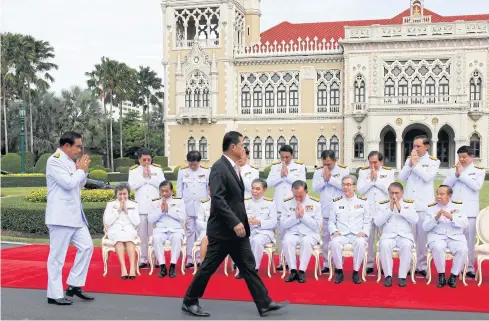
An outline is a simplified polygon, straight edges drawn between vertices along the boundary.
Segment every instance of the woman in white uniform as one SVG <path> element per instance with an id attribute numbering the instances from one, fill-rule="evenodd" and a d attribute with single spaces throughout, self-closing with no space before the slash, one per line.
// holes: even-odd
<path id="1" fill-rule="evenodd" d="M 137 227 L 140 221 L 138 206 L 136 202 L 129 200 L 130 188 L 127 184 L 121 184 L 115 189 L 116 200 L 108 203 L 104 213 L 103 221 L 107 231 L 107 237 L 114 242 L 117 255 L 121 265 L 121 278 L 125 280 L 128 279 L 134 280 L 136 277 L 136 260 L 135 241 L 137 237 Z M 125 251 L 127 251 L 130 264 L 129 276 L 128 274 L 125 261 Z"/>

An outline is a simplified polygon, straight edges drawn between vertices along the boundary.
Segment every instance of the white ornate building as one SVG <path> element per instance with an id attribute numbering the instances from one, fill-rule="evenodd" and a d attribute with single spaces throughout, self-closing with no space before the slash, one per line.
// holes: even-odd
<path id="1" fill-rule="evenodd" d="M 426 134 L 432 141 L 431 153 L 440 159 L 442 168 L 447 168 L 456 162 L 456 148 L 469 144 L 476 154 L 478 164 L 489 166 L 489 15 L 441 16 L 424 8 L 423 0 L 411 0 L 409 8 L 391 19 L 295 24 L 284 22 L 260 34 L 260 0 L 161 0 L 165 19 L 163 64 L 165 68 L 166 112 L 166 151 L 171 165 L 183 164 L 187 150 L 198 149 L 211 164 L 220 156 L 222 135 L 232 128 L 243 133 L 254 164 L 265 167 L 278 158 L 277 152 L 281 145 L 290 144 L 296 151 L 296 156 L 310 166 L 317 164 L 322 149 L 337 150 L 340 160 L 352 168 L 364 165 L 369 151 L 379 150 L 385 154 L 387 164 L 399 169 L 411 150 L 413 137 L 420 134 Z"/>

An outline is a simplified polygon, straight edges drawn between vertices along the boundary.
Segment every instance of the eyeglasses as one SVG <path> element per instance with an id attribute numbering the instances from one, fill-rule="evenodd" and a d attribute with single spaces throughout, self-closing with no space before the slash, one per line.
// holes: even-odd
<path id="1" fill-rule="evenodd" d="M 354 184 L 348 183 L 342 183 L 344 184 L 340 184 L 344 187 L 349 187 L 354 186 Z"/>

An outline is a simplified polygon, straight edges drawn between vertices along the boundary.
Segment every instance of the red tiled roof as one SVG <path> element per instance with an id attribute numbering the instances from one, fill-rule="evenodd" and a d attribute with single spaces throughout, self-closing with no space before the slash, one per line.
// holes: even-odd
<path id="1" fill-rule="evenodd" d="M 403 24 L 403 17 L 410 16 L 410 9 L 408 9 L 390 19 L 365 20 L 349 21 L 323 22 L 309 23 L 299 23 L 295 24 L 285 21 L 261 33 L 261 43 L 269 42 L 272 43 L 276 41 L 280 43 L 283 40 L 287 42 L 291 40 L 296 41 L 299 37 L 303 39 L 307 37 L 312 39 L 316 37 L 320 40 L 325 39 L 329 41 L 332 37 L 337 41 L 340 37 L 344 39 L 344 26 L 369 26 L 374 24 L 387 25 Z M 489 14 L 470 15 L 450 16 L 442 16 L 424 8 L 424 15 L 432 15 L 432 23 L 443 22 L 453 22 L 458 20 L 471 21 L 489 20 Z"/>

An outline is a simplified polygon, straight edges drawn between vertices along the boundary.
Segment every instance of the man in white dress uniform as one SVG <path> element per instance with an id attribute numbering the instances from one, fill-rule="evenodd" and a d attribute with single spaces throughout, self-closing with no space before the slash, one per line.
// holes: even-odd
<path id="1" fill-rule="evenodd" d="M 176 271 L 175 267 L 181 251 L 181 247 L 184 239 L 184 234 L 183 225 L 185 218 L 185 204 L 181 198 L 173 196 L 173 185 L 171 181 L 166 180 L 161 183 L 159 188 L 161 197 L 153 200 L 150 212 L 148 216 L 148 220 L 150 224 L 156 224 L 153 233 L 153 244 L 155 255 L 160 267 L 159 278 L 167 276 L 167 271 L 164 250 L 164 244 L 168 239 L 171 244 L 171 257 L 169 277 L 172 278 L 176 277 Z"/>
<path id="2" fill-rule="evenodd" d="M 437 202 L 428 205 L 428 215 L 423 225 L 424 230 L 428 233 L 428 247 L 431 249 L 434 262 L 439 275 L 438 287 L 444 287 L 447 283 L 445 278 L 446 250 L 449 249 L 454 256 L 452 264 L 451 274 L 448 281 L 448 285 L 454 289 L 456 286 L 456 279 L 462 270 L 465 263 L 468 257 L 467 241 L 464 232 L 468 225 L 468 220 L 465 212 L 466 210 L 462 202 L 456 200 L 452 200 L 453 191 L 451 187 L 442 184 L 438 189 L 436 194 Z"/>
<path id="3" fill-rule="evenodd" d="M 81 190 L 86 182 L 90 160 L 87 154 L 76 160 L 81 154 L 82 148 L 81 134 L 73 132 L 67 132 L 62 135 L 59 142 L 60 146 L 54 154 L 48 159 L 46 168 L 47 194 L 47 204 L 45 216 L 45 223 L 48 227 L 50 238 L 50 249 L 47 263 L 48 277 L 47 296 L 49 304 L 64 305 L 69 305 L 74 302 L 70 299 L 75 295 L 87 302 L 95 299 L 86 293 L 81 289 L 85 284 L 88 270 L 93 250 L 93 243 L 89 231 L 81 200 Z M 63 294 L 62 270 L 70 242 L 76 246 L 77 250 L 75 261 L 67 280 L 68 288 L 66 292 L 66 298 Z"/>
<path id="4" fill-rule="evenodd" d="M 292 196 L 292 185 L 296 180 L 306 181 L 306 169 L 303 163 L 296 160 L 293 161 L 294 151 L 292 147 L 288 145 L 284 145 L 280 148 L 279 153 L 281 158 L 281 162 L 274 162 L 271 167 L 267 181 L 267 186 L 275 188 L 274 196 L 274 200 L 277 210 L 278 223 L 280 226 L 281 216 L 281 210 L 285 199 Z M 278 244 L 282 244 L 285 231 L 279 229 L 278 234 Z M 280 264 L 276 269 L 282 272 L 283 268 Z"/>
<path id="5" fill-rule="evenodd" d="M 393 260 L 392 256 L 394 248 L 398 248 L 400 261 L 399 265 L 398 284 L 401 288 L 406 286 L 406 277 L 411 265 L 412 257 L 412 250 L 414 246 L 414 240 L 413 227 L 419 219 L 418 215 L 415 210 L 412 200 L 403 199 L 403 185 L 397 182 L 392 182 L 389 187 L 389 199 L 379 202 L 376 215 L 373 221 L 380 228 L 382 232 L 379 243 L 380 258 L 385 276 L 384 286 L 388 287 L 392 286 L 392 280 Z M 374 236 L 370 234 L 370 239 Z"/>
<path id="6" fill-rule="evenodd" d="M 427 205 L 434 201 L 434 181 L 440 166 L 440 161 L 436 158 L 429 155 L 430 140 L 425 136 L 416 136 L 413 142 L 413 150 L 407 160 L 399 175 L 400 180 L 406 181 L 405 193 L 405 197 L 414 201 L 415 208 L 418 214 L 419 218 L 415 231 L 415 236 L 417 247 L 417 263 L 416 272 L 426 277 L 426 233 L 423 229 L 423 222 L 427 214 Z"/>
<path id="7" fill-rule="evenodd" d="M 135 192 L 135 199 L 138 204 L 139 209 L 140 223 L 138 229 L 138 235 L 141 241 L 141 247 L 140 268 L 144 268 L 148 267 L 148 241 L 153 232 L 153 227 L 148 221 L 148 215 L 150 211 L 152 199 L 153 199 L 159 196 L 159 186 L 165 179 L 161 166 L 157 164 L 152 164 L 152 154 L 150 150 L 146 149 L 142 149 L 139 153 L 139 165 L 135 165 L 130 168 L 128 182 L 130 186 Z"/>
<path id="8" fill-rule="evenodd" d="M 323 220 L 323 229 L 322 233 L 323 247 L 323 253 L 327 253 L 329 248 L 330 234 L 328 230 L 329 218 L 333 200 L 337 197 L 343 195 L 341 183 L 342 178 L 350 174 L 347 166 L 337 162 L 335 152 L 332 150 L 326 150 L 322 152 L 321 157 L 323 165 L 316 168 L 316 170 L 313 176 L 312 186 L 313 192 L 320 192 L 320 201 Z M 329 268 L 326 255 L 324 255 L 322 273 L 329 273 Z"/>
<path id="9" fill-rule="evenodd" d="M 480 192 L 484 183 L 485 175 L 484 167 L 480 166 L 476 166 L 473 162 L 474 152 L 469 146 L 461 146 L 458 150 L 459 161 L 450 171 L 443 184 L 449 186 L 453 189 L 453 199 L 462 201 L 464 205 L 464 210 L 468 218 L 468 227 L 465 231 L 469 253 L 469 259 L 467 276 L 475 279 L 474 266 L 475 254 L 474 256 L 476 232 L 476 219 L 479 212 L 479 200 Z"/>
<path id="10" fill-rule="evenodd" d="M 254 180 L 259 178 L 259 169 L 249 164 L 249 154 L 250 152 L 247 147 L 244 147 L 244 151 L 243 156 L 238 163 L 240 167 L 240 171 L 243 182 L 245 189 L 245 197 L 251 197 L 252 183 Z"/>
<path id="11" fill-rule="evenodd" d="M 377 204 L 381 201 L 389 199 L 388 186 L 395 180 L 394 173 L 391 167 L 383 166 L 384 158 L 383 154 L 377 151 L 371 151 L 368 156 L 369 166 L 362 167 L 359 173 L 357 193 L 365 196 L 369 205 L 369 212 L 373 221 L 377 215 Z M 377 229 L 374 223 L 372 225 L 368 240 L 368 245 L 367 274 L 373 273 L 374 261 L 374 245 Z"/>

